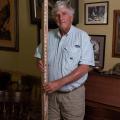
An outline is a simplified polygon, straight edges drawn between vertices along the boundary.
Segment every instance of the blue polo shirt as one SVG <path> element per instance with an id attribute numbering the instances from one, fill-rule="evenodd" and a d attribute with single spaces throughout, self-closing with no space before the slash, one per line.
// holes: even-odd
<path id="1" fill-rule="evenodd" d="M 55 29 L 49 32 L 48 37 L 48 77 L 49 81 L 53 81 L 61 78 L 70 73 L 76 68 L 80 65 L 83 64 L 94 66 L 94 56 L 93 47 L 90 41 L 90 38 L 86 32 L 73 26 L 72 25 L 68 33 L 61 37 L 58 29 Z M 74 82 L 64 86 L 59 90 L 62 91 L 71 91 L 75 88 L 79 87 L 81 85 L 86 81 L 88 74 L 85 74 L 83 77 Z M 41 58 L 41 53 L 42 53 L 40 45 L 36 49 L 35 57 L 40 58 Z"/>

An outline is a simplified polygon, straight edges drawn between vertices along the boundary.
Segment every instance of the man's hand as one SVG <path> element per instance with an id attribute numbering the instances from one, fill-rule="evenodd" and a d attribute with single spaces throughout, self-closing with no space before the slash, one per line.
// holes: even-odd
<path id="1" fill-rule="evenodd" d="M 37 68 L 41 71 L 39 72 L 44 72 L 44 68 L 43 61 L 41 59 L 37 61 Z"/>
<path id="2" fill-rule="evenodd" d="M 51 82 L 50 82 L 43 85 L 43 88 L 44 92 L 49 93 L 51 93 L 57 90 L 61 87 L 61 81 L 60 80 L 56 80 Z"/>

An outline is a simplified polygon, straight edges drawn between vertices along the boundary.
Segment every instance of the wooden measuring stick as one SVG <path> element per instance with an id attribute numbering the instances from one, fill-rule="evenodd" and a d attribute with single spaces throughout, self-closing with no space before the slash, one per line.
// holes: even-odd
<path id="1" fill-rule="evenodd" d="M 42 76 L 42 84 L 47 83 L 48 81 L 48 0 L 43 0 L 42 7 L 42 11 L 43 9 L 42 14 L 43 12 L 43 17 L 41 17 L 42 29 L 42 35 L 41 33 L 42 37 L 42 41 L 41 39 L 42 43 L 43 53 L 42 59 L 43 57 L 44 71 L 44 72 Z M 42 92 L 42 120 L 48 120 L 48 95 L 44 92 Z"/>

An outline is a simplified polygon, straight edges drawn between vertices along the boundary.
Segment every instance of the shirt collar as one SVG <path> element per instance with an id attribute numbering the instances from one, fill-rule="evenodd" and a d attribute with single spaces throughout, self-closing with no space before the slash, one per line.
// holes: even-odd
<path id="1" fill-rule="evenodd" d="M 67 33 L 63 36 L 67 36 L 66 37 L 71 34 L 72 30 L 73 32 L 73 27 L 75 26 L 71 25 L 70 30 L 69 29 L 68 33 Z M 61 38 L 61 35 L 59 29 L 57 29 L 57 36 Z"/>

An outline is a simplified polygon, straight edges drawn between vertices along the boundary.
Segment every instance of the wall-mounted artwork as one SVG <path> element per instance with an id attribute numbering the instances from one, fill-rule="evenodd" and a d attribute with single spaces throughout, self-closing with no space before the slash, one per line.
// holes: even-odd
<path id="1" fill-rule="evenodd" d="M 85 3 L 84 10 L 85 8 L 85 14 L 84 12 L 85 16 L 84 18 L 86 19 L 84 21 L 86 25 L 100 25 L 104 24 L 102 25 L 108 24 L 108 3 L 109 5 L 108 1 L 104 1 L 102 2 L 97 2 L 89 3 Z"/>
<path id="2" fill-rule="evenodd" d="M 93 44 L 94 55 L 95 59 L 95 68 L 100 69 L 102 69 L 104 66 L 104 61 L 105 47 L 105 42 L 106 36 L 104 35 L 90 35 L 92 44 Z"/>
<path id="3" fill-rule="evenodd" d="M 18 51 L 18 38 L 19 40 L 18 33 L 19 35 L 18 30 L 18 0 L 0 0 L 0 50 L 16 51 Z"/>
<path id="4" fill-rule="evenodd" d="M 41 20 L 42 12 L 41 13 L 42 9 L 41 10 L 42 6 L 42 0 L 30 0 L 30 8 L 31 22 L 32 24 L 36 24 L 40 25 L 41 24 Z M 48 3 L 48 17 L 49 21 L 48 19 L 49 23 L 49 28 L 56 28 L 57 27 L 52 17 L 51 12 L 53 6 L 57 0 L 49 0 Z M 79 18 L 78 14 L 79 4 L 79 0 L 65 0 L 68 1 L 75 10 L 74 18 L 73 23 L 74 25 L 78 24 L 78 18 Z"/>
<path id="5" fill-rule="evenodd" d="M 113 44 L 112 55 L 113 57 L 117 57 L 120 58 L 120 10 L 114 10 L 113 21 Z"/>

